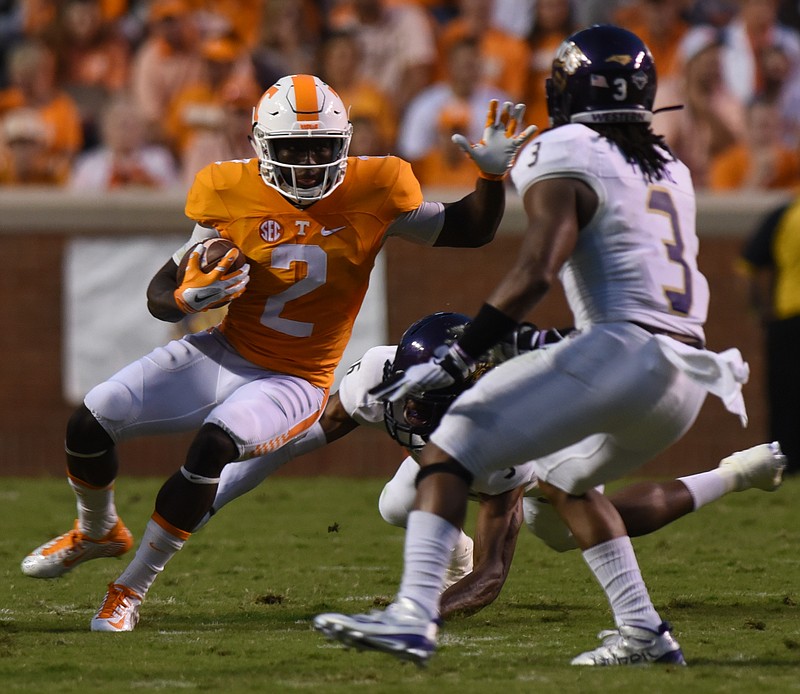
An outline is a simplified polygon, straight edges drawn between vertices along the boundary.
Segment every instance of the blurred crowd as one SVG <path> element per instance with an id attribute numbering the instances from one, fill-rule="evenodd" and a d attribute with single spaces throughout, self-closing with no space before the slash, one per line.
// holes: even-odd
<path id="1" fill-rule="evenodd" d="M 454 131 L 479 140 L 489 98 L 526 103 L 528 123 L 548 127 L 544 85 L 556 46 L 571 32 L 595 22 L 612 22 L 638 33 L 652 49 L 660 76 L 657 107 L 684 106 L 655 115 L 654 128 L 690 167 L 699 190 L 795 189 L 800 183 L 800 2 L 794 0 L 0 0 L 0 186 L 49 185 L 84 191 L 139 187 L 187 190 L 197 170 L 211 161 L 254 156 L 248 140 L 252 109 L 261 93 L 284 74 L 311 72 L 325 79 L 347 103 L 354 126 L 351 155 L 397 154 L 410 161 L 423 186 L 473 186 L 474 165 L 449 139 Z"/>

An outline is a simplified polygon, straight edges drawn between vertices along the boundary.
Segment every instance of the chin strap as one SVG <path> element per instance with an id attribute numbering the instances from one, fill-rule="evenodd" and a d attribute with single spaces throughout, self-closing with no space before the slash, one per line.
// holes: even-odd
<path id="1" fill-rule="evenodd" d="M 685 109 L 683 104 L 676 104 L 678 105 L 673 105 L 659 108 L 654 110 L 653 115 L 664 112 L 676 111 Z"/>

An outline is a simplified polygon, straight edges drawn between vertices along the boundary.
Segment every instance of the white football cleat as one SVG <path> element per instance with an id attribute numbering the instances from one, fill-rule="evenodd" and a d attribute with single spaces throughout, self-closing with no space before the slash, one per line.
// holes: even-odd
<path id="1" fill-rule="evenodd" d="M 778 441 L 767 444 L 761 444 L 746 450 L 734 453 L 721 461 L 718 468 L 722 471 L 731 473 L 733 478 L 735 491 L 742 491 L 753 488 L 758 488 L 767 491 L 775 491 L 781 486 L 783 474 L 786 466 L 786 458 L 782 453 Z"/>
<path id="2" fill-rule="evenodd" d="M 462 533 L 462 538 L 452 551 L 451 560 L 446 572 L 444 587 L 445 590 L 472 572 L 473 568 L 473 555 L 474 541 L 468 536 Z"/>
<path id="3" fill-rule="evenodd" d="M 572 665 L 604 666 L 621 665 L 647 665 L 655 663 L 685 666 L 686 662 L 678 642 L 672 637 L 669 625 L 664 621 L 657 631 L 624 625 L 617 630 L 606 630 L 597 635 L 603 641 L 603 645 L 594 650 L 579 655 L 571 661 Z"/>
<path id="4" fill-rule="evenodd" d="M 139 608 L 142 602 L 141 596 L 122 584 L 111 583 L 100 607 L 91 621 L 91 631 L 116 632 L 124 632 L 133 631 L 139 620 Z"/>
<path id="5" fill-rule="evenodd" d="M 423 610 L 411 600 L 404 598 L 389 605 L 385 611 L 374 610 L 368 614 L 347 615 L 334 613 L 316 615 L 313 621 L 313 627 L 330 639 L 338 641 L 346 647 L 354 647 L 359 650 L 371 650 L 383 652 L 402 660 L 412 661 L 422 668 L 435 653 L 438 628 L 438 621 L 431 620 Z"/>
<path id="6" fill-rule="evenodd" d="M 107 535 L 100 539 L 93 539 L 81 533 L 76 519 L 73 529 L 69 532 L 59 536 L 35 549 L 21 562 L 21 571 L 28 576 L 38 578 L 54 578 L 64 575 L 78 565 L 89 560 L 104 557 L 115 557 L 126 553 L 133 545 L 133 536 L 119 518 L 117 523 Z"/>

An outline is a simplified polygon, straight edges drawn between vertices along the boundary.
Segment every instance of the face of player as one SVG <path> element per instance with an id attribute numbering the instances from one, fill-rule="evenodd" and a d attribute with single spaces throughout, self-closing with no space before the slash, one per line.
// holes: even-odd
<path id="1" fill-rule="evenodd" d="M 310 188 L 321 184 L 325 174 L 324 165 L 332 163 L 335 158 L 337 149 L 334 139 L 328 138 L 308 137 L 310 138 L 290 138 L 274 142 L 274 148 L 275 158 L 278 162 L 303 167 L 293 170 L 297 186 L 301 188 Z M 292 181 L 292 170 L 278 166 L 278 170 L 286 180 Z"/>
<path id="2" fill-rule="evenodd" d="M 403 412 L 403 417 L 409 426 L 416 429 L 432 427 L 435 416 L 435 406 L 431 403 L 409 397 L 405 400 Z"/>

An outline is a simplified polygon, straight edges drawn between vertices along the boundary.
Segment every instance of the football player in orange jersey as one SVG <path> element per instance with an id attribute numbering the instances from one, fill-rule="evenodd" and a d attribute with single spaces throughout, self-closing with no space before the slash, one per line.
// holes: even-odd
<path id="1" fill-rule="evenodd" d="M 210 330 L 187 335 L 137 360 L 89 392 L 68 423 L 65 443 L 69 482 L 77 497 L 78 517 L 72 530 L 38 547 L 22 561 L 23 574 L 51 579 L 90 559 L 124 554 L 134 541 L 115 510 L 113 484 L 118 468 L 115 444 L 136 436 L 197 430 L 182 467 L 163 484 L 136 555 L 120 577 L 111 584 L 90 628 L 99 631 L 130 631 L 136 626 L 141 600 L 169 559 L 180 549 L 211 506 L 224 465 L 275 450 L 309 429 L 323 413 L 333 377 L 365 294 L 376 255 L 391 235 L 432 246 L 479 247 L 492 240 L 505 208 L 505 177 L 518 151 L 536 130 L 532 126 L 516 134 L 525 106 L 490 102 L 483 140 L 474 144 L 454 135 L 478 167 L 476 189 L 455 203 L 426 202 L 408 163 L 395 157 L 347 157 L 352 128 L 342 101 L 329 86 L 313 75 L 284 76 L 264 93 L 254 109 L 252 138 L 257 158 L 212 163 L 199 172 L 187 196 L 185 212 L 196 224 L 191 238 L 154 276 L 147 291 L 148 309 L 157 318 L 175 323 L 188 314 L 231 303 L 222 324 Z M 200 241 L 220 236 L 237 244 L 210 273 L 200 271 Z M 193 248 L 183 281 L 177 282 L 177 263 Z M 240 251 L 249 261 L 237 271 L 230 268 Z"/>

